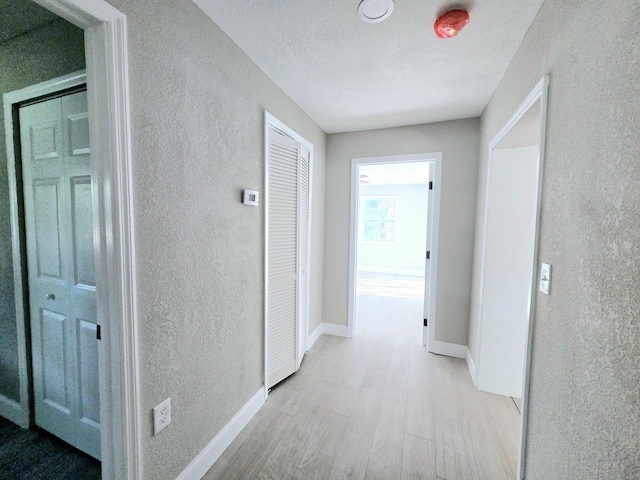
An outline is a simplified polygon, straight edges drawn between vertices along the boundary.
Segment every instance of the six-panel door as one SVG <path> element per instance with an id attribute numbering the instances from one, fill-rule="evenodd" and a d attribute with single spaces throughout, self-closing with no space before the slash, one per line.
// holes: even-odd
<path id="1" fill-rule="evenodd" d="M 86 90 L 20 108 L 20 128 L 24 193 L 31 328 L 35 418 L 36 424 L 96 458 L 100 458 L 100 441 L 98 355 L 96 333 L 96 304 L 91 167 L 89 152 L 89 132 Z"/>

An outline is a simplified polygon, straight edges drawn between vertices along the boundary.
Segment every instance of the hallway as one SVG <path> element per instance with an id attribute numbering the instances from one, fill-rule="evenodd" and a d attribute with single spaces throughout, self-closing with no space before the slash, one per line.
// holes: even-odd
<path id="1" fill-rule="evenodd" d="M 379 297 L 362 295 L 358 300 L 368 307 L 360 309 L 379 314 L 359 319 L 358 335 L 353 339 L 323 335 L 306 355 L 299 372 L 272 389 L 265 405 L 220 458 L 204 478 L 209 479 L 295 478 L 300 479 L 374 479 L 513 480 L 516 476 L 519 435 L 519 414 L 510 398 L 477 391 L 473 385 L 464 361 L 430 354 L 421 345 L 421 323 L 406 315 L 390 316 L 391 309 L 378 309 Z M 404 298 L 385 298 L 395 302 L 407 302 Z"/>

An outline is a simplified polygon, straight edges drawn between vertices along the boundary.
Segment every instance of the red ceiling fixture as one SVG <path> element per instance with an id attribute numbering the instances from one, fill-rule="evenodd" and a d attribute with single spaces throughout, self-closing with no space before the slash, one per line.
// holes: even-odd
<path id="1" fill-rule="evenodd" d="M 470 17 L 467 10 L 456 9 L 447 12 L 437 18 L 434 24 L 434 30 L 438 38 L 451 38 L 455 36 L 468 24 Z"/>

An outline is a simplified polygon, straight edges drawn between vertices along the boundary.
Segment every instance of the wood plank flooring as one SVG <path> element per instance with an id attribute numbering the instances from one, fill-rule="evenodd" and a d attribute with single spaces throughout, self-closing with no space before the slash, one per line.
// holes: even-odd
<path id="1" fill-rule="evenodd" d="M 476 391 L 463 360 L 429 354 L 421 344 L 421 308 L 419 299 L 395 298 L 358 295 L 358 333 L 354 340 L 323 335 L 306 355 L 299 372 L 272 389 L 266 403 L 206 475 L 204 479 L 419 479 L 442 480 L 514 480 L 516 475 L 519 434 L 519 414 L 511 398 Z"/>

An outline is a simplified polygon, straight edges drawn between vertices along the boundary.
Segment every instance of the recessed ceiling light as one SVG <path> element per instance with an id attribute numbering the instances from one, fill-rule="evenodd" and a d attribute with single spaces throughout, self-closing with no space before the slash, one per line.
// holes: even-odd
<path id="1" fill-rule="evenodd" d="M 382 21 L 389 17 L 393 11 L 394 7 L 394 0 L 362 0 L 358 7 L 358 14 L 362 20 L 368 23 L 377 23 Z"/>

